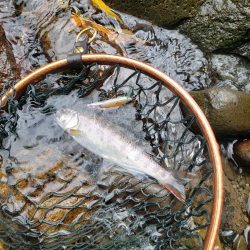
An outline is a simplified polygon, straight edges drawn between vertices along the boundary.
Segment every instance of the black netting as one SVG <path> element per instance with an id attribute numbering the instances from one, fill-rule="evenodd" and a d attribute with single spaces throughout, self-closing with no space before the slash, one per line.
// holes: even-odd
<path id="1" fill-rule="evenodd" d="M 59 74 L 49 75 L 34 86 L 30 85 L 20 99 L 16 101 L 15 96 L 9 98 L 6 110 L 2 110 L 0 118 L 1 157 L 0 188 L 0 226 L 1 240 L 7 248 L 14 249 L 202 249 L 204 234 L 209 223 L 210 202 L 213 196 L 211 189 L 211 182 L 212 170 L 206 155 L 206 143 L 202 136 L 191 131 L 195 120 L 193 116 L 183 116 L 180 107 L 180 99 L 159 82 L 139 72 L 126 69 L 119 65 L 111 66 L 101 66 L 97 64 L 91 64 L 78 71 Z M 149 178 L 140 178 L 131 174 L 115 169 L 106 173 L 95 183 L 87 178 L 82 166 L 91 168 L 101 164 L 102 159 L 92 157 L 91 153 L 85 151 L 63 154 L 53 148 L 48 147 L 29 158 L 29 148 L 22 151 L 21 155 L 23 162 L 18 162 L 18 156 L 13 157 L 10 152 L 20 135 L 16 132 L 23 114 L 21 110 L 25 109 L 35 111 L 43 115 L 45 119 L 56 111 L 56 105 L 47 101 L 50 97 L 67 95 L 75 91 L 81 100 L 95 93 L 100 101 L 129 93 L 133 98 L 133 107 L 136 111 L 131 120 L 140 123 L 144 136 L 144 140 L 150 143 L 152 156 L 165 167 L 174 169 L 190 180 L 186 185 L 186 194 L 187 198 L 184 204 L 180 202 L 158 184 L 156 180 Z M 58 156 L 57 163 L 45 171 L 42 170 L 53 155 Z M 2 95 L 11 84 L 7 82 L 1 93 Z M 31 172 L 37 168 L 41 171 L 35 173 Z M 24 170 L 24 165 L 28 167 L 28 171 Z"/>

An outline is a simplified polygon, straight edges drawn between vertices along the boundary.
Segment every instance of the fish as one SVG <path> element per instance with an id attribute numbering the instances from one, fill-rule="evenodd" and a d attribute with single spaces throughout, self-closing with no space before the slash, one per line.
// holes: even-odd
<path id="1" fill-rule="evenodd" d="M 132 101 L 133 99 L 131 97 L 125 96 L 120 96 L 115 98 L 103 101 L 92 103 L 91 103 L 87 105 L 88 107 L 101 108 L 111 108 L 120 107 Z"/>
<path id="2" fill-rule="evenodd" d="M 55 115 L 55 120 L 62 129 L 72 136 L 75 141 L 93 153 L 115 164 L 120 168 L 126 170 L 124 171 L 141 173 L 155 179 L 165 188 L 170 192 L 179 200 L 183 202 L 185 201 L 185 188 L 182 179 L 177 177 L 176 173 L 174 171 L 166 170 L 155 161 L 141 146 L 134 135 L 121 127 L 115 126 L 108 120 L 103 118 L 101 115 L 86 107 L 80 112 L 70 109 L 66 109 L 58 110 Z"/>
<path id="3" fill-rule="evenodd" d="M 105 14 L 106 12 L 106 15 L 111 17 L 115 19 L 122 24 L 123 24 L 123 22 L 121 18 L 116 14 L 114 12 L 107 4 L 105 4 L 103 0 L 91 0 L 93 6 L 98 9 L 104 12 Z"/>

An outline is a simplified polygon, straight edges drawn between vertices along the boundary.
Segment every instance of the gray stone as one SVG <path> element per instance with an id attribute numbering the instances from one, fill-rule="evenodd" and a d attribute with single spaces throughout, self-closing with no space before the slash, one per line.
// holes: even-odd
<path id="1" fill-rule="evenodd" d="M 175 24 L 181 21 L 181 20 L 195 16 L 199 10 L 200 7 L 204 0 L 150 0 L 152 1 L 144 0 L 128 0 L 124 1 L 118 0 L 107 0 L 106 2 L 112 7 L 118 10 L 126 13 L 131 14 L 140 18 L 152 21 L 155 24 L 162 26 L 167 26 Z"/>
<path id="2" fill-rule="evenodd" d="M 250 92 L 250 62 L 246 59 L 237 56 L 231 55 L 215 54 L 210 57 L 212 71 L 213 73 L 213 80 L 216 85 L 220 86 L 233 88 L 239 90 Z"/>
<path id="3" fill-rule="evenodd" d="M 242 56 L 245 57 L 250 60 L 250 41 L 240 46 L 233 51 L 233 52 Z"/>
<path id="4" fill-rule="evenodd" d="M 250 94 L 225 88 L 213 88 L 205 90 L 199 91 L 195 91 L 189 92 L 201 108 L 205 114 L 213 129 L 217 137 L 231 137 L 229 138 L 238 137 L 245 137 L 250 135 Z M 185 116 L 188 112 L 185 107 L 181 107 Z M 194 126 L 194 129 L 198 130 L 198 126 L 196 129 Z"/>
<path id="5" fill-rule="evenodd" d="M 207 0 L 202 6 L 199 13 L 196 17 L 189 20 L 180 27 L 181 31 L 186 34 L 203 49 L 210 52 L 220 49 L 231 49 L 236 47 L 240 45 L 245 41 L 250 40 L 250 34 L 249 30 L 250 26 L 250 9 L 249 0 Z"/>

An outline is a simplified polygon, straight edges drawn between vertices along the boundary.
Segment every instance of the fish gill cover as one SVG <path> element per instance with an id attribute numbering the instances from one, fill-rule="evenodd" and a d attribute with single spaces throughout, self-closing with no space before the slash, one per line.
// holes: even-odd
<path id="1" fill-rule="evenodd" d="M 180 99 L 158 81 L 154 80 L 140 72 L 126 69 L 118 65 L 112 66 L 93 64 L 83 66 L 81 70 L 69 71 L 59 74 L 49 75 L 35 86 L 31 85 L 20 99 L 9 98 L 6 110 L 1 110 L 0 133 L 1 137 L 0 202 L 0 238 L 8 249 L 202 249 L 204 236 L 210 220 L 209 216 L 212 196 L 211 185 L 212 170 L 207 158 L 204 138 L 190 131 L 195 119 L 184 119 L 180 111 Z M 80 111 L 86 104 L 108 99 L 118 96 L 123 96 L 128 93 L 132 94 L 133 102 L 117 109 L 99 111 L 115 126 L 120 126 L 135 134 L 147 152 L 160 164 L 167 169 L 173 169 L 178 173 L 180 178 L 190 178 L 186 185 L 186 201 L 182 204 L 155 180 L 146 176 L 125 172 L 109 164 L 103 159 L 83 148 L 58 126 L 54 116 L 56 111 L 68 107 Z M 12 84 L 8 81 L 1 94 Z"/>

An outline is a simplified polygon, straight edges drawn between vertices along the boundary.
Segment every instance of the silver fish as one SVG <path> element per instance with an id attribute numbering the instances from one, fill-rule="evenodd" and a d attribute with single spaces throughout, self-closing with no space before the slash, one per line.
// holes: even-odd
<path id="1" fill-rule="evenodd" d="M 89 107 L 104 108 L 111 108 L 120 107 L 132 101 L 132 98 L 127 96 L 121 96 L 111 99 L 99 102 L 92 103 L 87 105 Z"/>
<path id="2" fill-rule="evenodd" d="M 173 172 L 164 169 L 145 152 L 134 136 L 121 128 L 116 127 L 110 122 L 99 115 L 86 109 L 80 113 L 70 109 L 64 109 L 56 112 L 56 120 L 59 125 L 75 139 L 78 143 L 97 155 L 112 162 L 128 171 L 130 170 L 142 173 L 154 178 L 177 198 L 181 201 L 185 202 L 185 189 L 183 184 L 179 179 L 175 177 Z"/>

